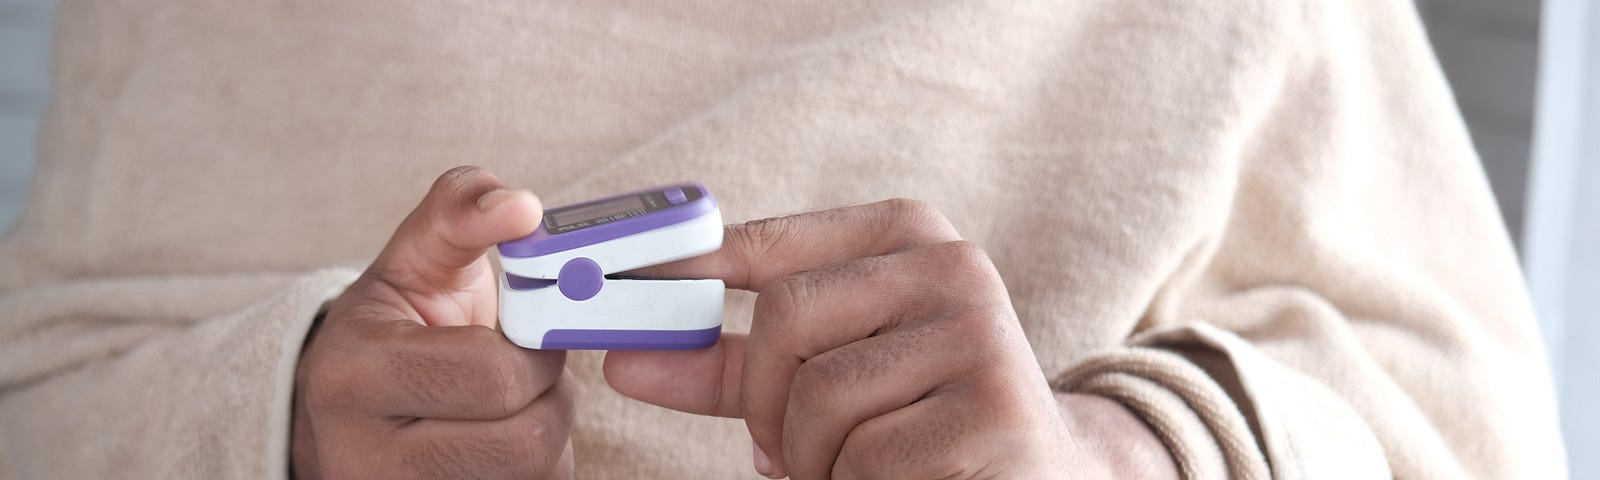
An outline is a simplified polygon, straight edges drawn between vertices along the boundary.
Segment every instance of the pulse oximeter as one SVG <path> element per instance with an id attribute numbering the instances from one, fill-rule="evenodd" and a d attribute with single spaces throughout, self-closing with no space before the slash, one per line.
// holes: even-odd
<path id="1" fill-rule="evenodd" d="M 530 349 L 581 350 L 684 350 L 710 347 L 720 336 L 724 289 L 721 279 L 667 279 L 615 278 L 613 274 L 709 253 L 721 247 L 723 228 L 719 209 L 710 193 L 699 183 L 656 188 L 547 210 L 538 229 L 527 237 L 499 244 L 498 249 L 504 274 L 500 279 L 500 327 L 505 336 L 517 345 Z"/>

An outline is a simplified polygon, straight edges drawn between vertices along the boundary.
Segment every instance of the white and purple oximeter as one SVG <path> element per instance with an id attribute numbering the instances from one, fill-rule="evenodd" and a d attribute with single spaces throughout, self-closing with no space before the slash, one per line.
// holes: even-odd
<path id="1" fill-rule="evenodd" d="M 500 280 L 500 325 L 505 337 L 524 348 L 570 350 L 681 350 L 707 348 L 720 337 L 724 284 L 718 279 L 652 279 L 607 277 L 612 274 L 710 253 L 721 247 L 723 230 L 720 209 L 703 185 L 692 183 L 656 188 L 547 210 L 538 229 L 527 237 L 498 244 L 504 274 Z"/>

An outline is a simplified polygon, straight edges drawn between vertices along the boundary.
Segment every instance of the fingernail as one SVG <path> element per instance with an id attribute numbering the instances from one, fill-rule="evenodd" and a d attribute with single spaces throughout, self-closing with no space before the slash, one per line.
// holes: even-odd
<path id="1" fill-rule="evenodd" d="M 517 196 L 520 191 L 502 188 L 483 194 L 477 201 L 477 205 L 480 210 L 485 211 L 491 211 L 496 207 Z"/>
<path id="2" fill-rule="evenodd" d="M 773 466 L 771 461 L 767 454 L 762 450 L 760 446 L 752 442 L 754 463 L 755 469 L 762 475 L 773 479 L 772 474 Z"/>

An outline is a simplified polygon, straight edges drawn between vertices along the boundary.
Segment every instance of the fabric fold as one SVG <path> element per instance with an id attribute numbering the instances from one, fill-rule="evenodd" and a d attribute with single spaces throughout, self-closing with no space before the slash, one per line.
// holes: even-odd
<path id="1" fill-rule="evenodd" d="M 1093 353 L 1055 378 L 1052 386 L 1059 391 L 1102 395 L 1118 401 L 1131 409 L 1151 426 L 1169 450 L 1185 478 L 1196 479 L 1230 478 L 1249 479 L 1270 478 L 1266 462 L 1246 421 L 1245 415 L 1221 388 L 1194 365 L 1178 355 L 1154 349 L 1132 347 Z"/>
<path id="2" fill-rule="evenodd" d="M 332 269 L 297 275 L 197 275 L 45 285 L 0 297 L 8 320 L 17 319 L 35 334 L 15 334 L 6 338 L 7 374 L 0 390 L 0 470 L 27 478 L 286 478 L 294 371 L 307 328 L 323 304 L 340 293 L 359 273 L 349 269 Z M 73 330 L 84 334 L 82 352 L 100 352 L 94 356 L 60 349 L 62 339 L 52 333 L 92 319 L 91 327 Z M 108 324 L 122 324 L 121 331 L 138 330 L 137 338 L 92 333 Z M 204 315 L 174 317 L 173 312 L 208 312 Z M 19 371 L 8 365 L 32 365 L 37 371 Z M 222 295 L 218 289 L 255 295 Z M 39 361 L 20 361 L 29 354 Z"/>

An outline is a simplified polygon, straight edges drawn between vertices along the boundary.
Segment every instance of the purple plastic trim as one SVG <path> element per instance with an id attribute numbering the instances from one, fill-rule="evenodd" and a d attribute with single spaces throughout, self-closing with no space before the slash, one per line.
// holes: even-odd
<path id="1" fill-rule="evenodd" d="M 669 189 L 664 192 L 665 197 L 671 205 L 676 205 L 684 203 L 687 199 L 686 196 L 681 189 Z"/>
<path id="2" fill-rule="evenodd" d="M 499 254 L 505 257 L 522 258 L 547 255 L 607 241 L 691 220 L 714 210 L 717 204 L 709 191 L 700 183 L 688 183 L 632 192 L 584 203 L 602 202 L 611 199 L 679 188 L 691 188 L 700 190 L 700 198 L 640 216 L 606 223 L 556 235 L 549 234 L 542 222 L 535 232 L 525 237 L 499 244 Z"/>
<path id="3" fill-rule="evenodd" d="M 552 286 L 557 284 L 556 280 L 521 277 L 507 273 L 505 276 L 509 287 L 514 290 L 533 290 Z"/>
<path id="4" fill-rule="evenodd" d="M 570 260 L 563 265 L 558 274 L 557 285 L 561 293 L 569 299 L 576 301 L 584 301 L 592 298 L 600 292 L 604 282 L 604 275 L 599 265 L 591 259 L 583 257 L 578 257 Z"/>
<path id="5" fill-rule="evenodd" d="M 552 350 L 690 350 L 706 348 L 716 343 L 722 330 L 720 326 L 697 330 L 609 330 L 587 329 L 558 329 L 548 331 L 542 339 L 541 349 Z"/>

